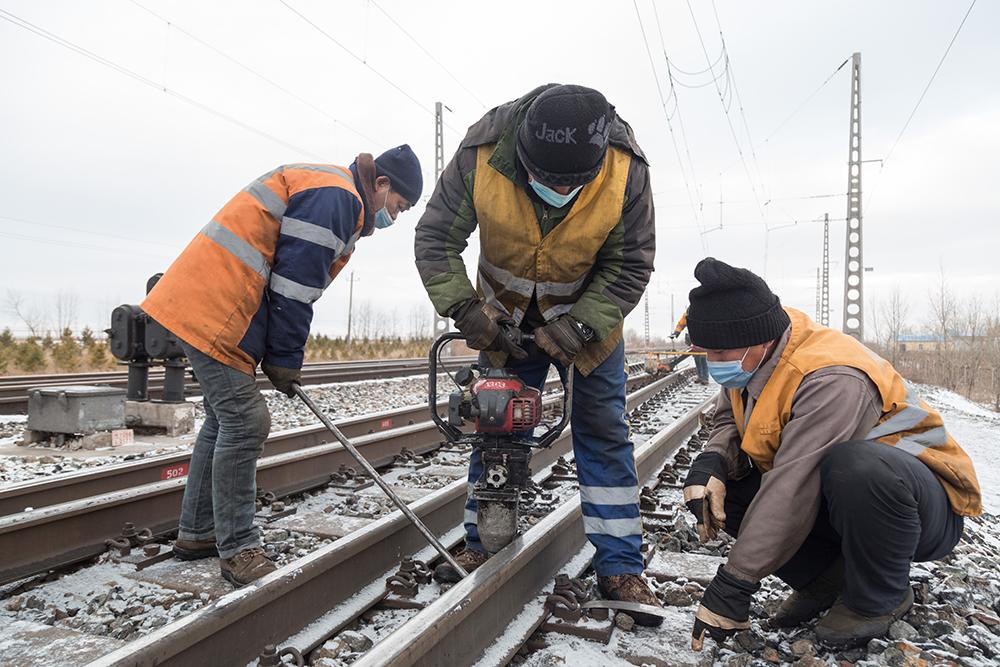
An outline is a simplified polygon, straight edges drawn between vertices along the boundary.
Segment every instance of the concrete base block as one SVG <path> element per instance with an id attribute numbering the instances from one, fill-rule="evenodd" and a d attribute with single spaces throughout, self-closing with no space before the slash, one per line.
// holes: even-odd
<path id="1" fill-rule="evenodd" d="M 145 569 L 125 574 L 130 579 L 147 582 L 178 591 L 188 592 L 198 595 L 206 593 L 212 600 L 233 591 L 233 585 L 221 577 L 219 561 L 216 557 L 192 561 L 182 561 L 174 559 L 155 564 Z"/>
<path id="2" fill-rule="evenodd" d="M 280 528 L 336 539 L 361 529 L 375 520 L 358 517 L 348 517 L 320 512 L 313 513 L 303 513 L 281 519 L 274 523 L 273 527 Z"/>
<path id="3" fill-rule="evenodd" d="M 174 437 L 194 432 L 195 405 L 191 403 L 164 403 L 149 401 L 127 401 L 125 409 L 126 422 L 130 427 L 155 430 L 161 432 L 165 432 L 166 436 Z"/>
<path id="4" fill-rule="evenodd" d="M 666 552 L 657 550 L 646 568 L 646 574 L 660 581 L 670 581 L 682 578 L 705 585 L 709 584 L 716 574 L 719 566 L 726 562 L 726 558 L 700 554 Z"/>
<path id="5" fill-rule="evenodd" d="M 124 642 L 109 637 L 90 635 L 64 628 L 26 621 L 5 621 L 1 651 L 3 664 L 24 667 L 52 667 L 56 665 L 80 665 L 91 661 L 124 645 Z"/>

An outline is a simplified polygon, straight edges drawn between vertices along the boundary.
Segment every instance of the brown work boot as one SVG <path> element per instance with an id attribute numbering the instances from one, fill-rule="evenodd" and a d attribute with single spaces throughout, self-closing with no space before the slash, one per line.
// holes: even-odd
<path id="1" fill-rule="evenodd" d="M 607 599 L 626 602 L 633 602 L 656 607 L 662 607 L 661 603 L 649 587 L 641 574 L 623 574 L 618 575 L 598 577 L 598 586 L 601 593 Z M 637 624 L 649 627 L 657 627 L 661 625 L 663 618 L 652 614 L 626 610 L 625 613 L 632 617 Z"/>
<path id="2" fill-rule="evenodd" d="M 236 587 L 240 587 L 250 583 L 276 570 L 277 566 L 267 557 L 263 549 L 259 547 L 253 547 L 239 552 L 230 559 L 220 559 L 221 575 Z"/>
<path id="3" fill-rule="evenodd" d="M 837 558 L 831 566 L 812 582 L 801 589 L 793 591 L 781 604 L 777 611 L 769 620 L 770 627 L 775 628 L 793 627 L 815 617 L 820 613 L 830 608 L 836 601 L 842 587 L 843 579 L 843 558 Z"/>
<path id="4" fill-rule="evenodd" d="M 822 644 L 832 648 L 849 648 L 863 645 L 873 638 L 884 636 L 888 631 L 890 625 L 908 612 L 914 601 L 913 588 L 907 587 L 906 593 L 901 603 L 888 613 L 873 617 L 864 616 L 849 609 L 842 600 L 837 602 L 830 611 L 815 627 L 815 633 Z"/>
<path id="5" fill-rule="evenodd" d="M 213 557 L 217 557 L 218 553 L 215 541 L 211 540 L 198 541 L 179 538 L 174 543 L 173 548 L 173 552 L 176 558 L 187 561 Z"/>
<path id="6" fill-rule="evenodd" d="M 489 558 L 487 554 L 483 552 L 464 547 L 455 557 L 456 562 L 465 570 L 470 573 L 484 564 Z M 434 576 L 437 581 L 445 583 L 457 583 L 463 578 L 449 563 L 445 562 L 436 567 L 434 571 Z"/>

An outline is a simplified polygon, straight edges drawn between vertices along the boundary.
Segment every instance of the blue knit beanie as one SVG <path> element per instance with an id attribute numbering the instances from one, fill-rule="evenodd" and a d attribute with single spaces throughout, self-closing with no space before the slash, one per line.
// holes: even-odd
<path id="1" fill-rule="evenodd" d="M 421 167 L 417 157 L 409 146 L 405 144 L 395 148 L 389 149 L 374 160 L 376 168 L 376 176 L 385 176 L 390 179 L 392 189 L 403 196 L 412 204 L 416 204 L 420 197 L 423 185 Z"/>

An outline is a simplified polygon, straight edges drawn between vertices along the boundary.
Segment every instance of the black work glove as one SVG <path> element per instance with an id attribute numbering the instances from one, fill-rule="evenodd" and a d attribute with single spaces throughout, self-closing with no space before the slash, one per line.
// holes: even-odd
<path id="1" fill-rule="evenodd" d="M 720 566 L 715 577 L 706 590 L 696 614 L 692 634 L 692 649 L 698 651 L 702 649 L 706 630 L 718 644 L 738 632 L 749 628 L 749 610 L 752 596 L 760 587 L 760 583 L 746 581 L 738 578 L 726 571 L 724 566 Z"/>
<path id="2" fill-rule="evenodd" d="M 534 341 L 537 346 L 552 357 L 566 366 L 570 365 L 588 340 L 584 333 L 584 327 L 570 315 L 564 314 L 558 318 L 534 330 Z"/>
<path id="3" fill-rule="evenodd" d="M 716 538 L 720 529 L 724 528 L 726 516 L 724 507 L 728 466 L 723 456 L 716 452 L 702 452 L 693 462 L 684 484 L 683 495 L 687 507 L 695 515 L 700 541 L 703 543 Z"/>
<path id="4" fill-rule="evenodd" d="M 271 382 L 275 389 L 283 393 L 289 397 L 295 397 L 293 385 L 301 385 L 301 369 L 283 367 L 265 362 L 261 364 L 262 370 Z"/>
<path id="5" fill-rule="evenodd" d="M 680 334 L 681 333 L 676 331 L 672 333 L 671 332 L 670 337 L 672 339 L 676 339 Z"/>
<path id="6" fill-rule="evenodd" d="M 520 335 L 513 320 L 504 312 L 476 298 L 465 302 L 453 311 L 451 315 L 455 322 L 456 327 L 463 335 L 469 347 L 476 350 L 497 351 L 506 353 L 516 359 L 521 360 L 527 358 L 527 352 L 518 344 Z"/>

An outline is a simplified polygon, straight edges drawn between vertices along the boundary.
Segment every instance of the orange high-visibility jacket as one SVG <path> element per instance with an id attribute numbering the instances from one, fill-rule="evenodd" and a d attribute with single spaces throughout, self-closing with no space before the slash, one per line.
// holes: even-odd
<path id="1" fill-rule="evenodd" d="M 200 232 L 172 264 L 141 305 L 145 312 L 188 344 L 224 364 L 252 375 L 261 361 L 289 368 L 300 368 L 312 317 L 312 304 L 346 264 L 363 229 L 365 217 L 356 168 L 317 164 L 284 165 L 258 178 L 229 201 Z"/>
<path id="2" fill-rule="evenodd" d="M 896 447 L 916 457 L 933 471 L 940 481 L 955 512 L 964 516 L 978 516 L 982 509 L 980 488 L 971 459 L 946 430 L 940 414 L 920 399 L 891 365 L 852 337 L 816 323 L 801 311 L 785 308 L 791 320 L 791 335 L 747 422 L 740 389 L 729 390 L 735 422 L 742 439 L 741 448 L 762 472 L 771 471 L 776 452 L 781 445 L 782 428 L 791 418 L 794 396 L 804 377 L 819 369 L 834 366 L 848 366 L 865 373 L 877 387 L 882 401 L 882 416 L 878 425 L 867 434 L 866 438 Z"/>

